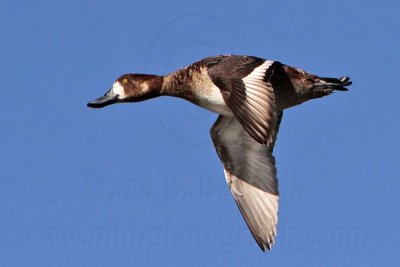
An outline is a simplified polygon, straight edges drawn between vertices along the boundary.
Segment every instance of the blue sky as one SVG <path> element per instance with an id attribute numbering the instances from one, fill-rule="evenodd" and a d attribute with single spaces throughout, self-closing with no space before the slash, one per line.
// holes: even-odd
<path id="1" fill-rule="evenodd" d="M 1 182 L 0 191 L 0 266 L 170 266 L 394 266 L 398 263 L 400 230 L 399 129 L 400 66 L 399 55 L 400 3 L 396 1 L 182 1 L 157 3 L 140 1 L 0 1 L 0 85 L 2 89 L 0 155 Z M 354 82 L 349 92 L 339 92 L 325 98 L 312 101 L 286 111 L 275 150 L 281 191 L 277 243 L 269 253 L 263 255 L 253 240 L 226 186 L 221 165 L 210 140 L 209 129 L 217 116 L 179 99 L 161 98 L 134 105 L 115 105 L 99 110 L 87 109 L 86 102 L 103 94 L 118 76 L 126 72 L 165 74 L 207 56 L 229 53 L 251 55 L 277 60 L 323 76 L 350 76 Z"/>

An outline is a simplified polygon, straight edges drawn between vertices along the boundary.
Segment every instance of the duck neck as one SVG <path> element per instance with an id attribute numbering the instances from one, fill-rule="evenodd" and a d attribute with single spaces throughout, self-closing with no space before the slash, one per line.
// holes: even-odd
<path id="1" fill-rule="evenodd" d="M 174 73 L 164 76 L 163 85 L 161 89 L 161 95 L 176 97 L 182 98 L 187 100 L 189 101 L 193 101 L 194 97 L 193 93 L 191 89 L 191 85 L 186 74 L 181 70 Z"/>

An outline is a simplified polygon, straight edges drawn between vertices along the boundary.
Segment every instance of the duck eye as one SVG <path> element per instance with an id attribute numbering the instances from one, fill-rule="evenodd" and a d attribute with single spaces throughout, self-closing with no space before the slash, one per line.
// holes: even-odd
<path id="1" fill-rule="evenodd" d="M 124 78 L 122 82 L 125 84 L 129 81 L 125 78 L 125 80 Z"/>

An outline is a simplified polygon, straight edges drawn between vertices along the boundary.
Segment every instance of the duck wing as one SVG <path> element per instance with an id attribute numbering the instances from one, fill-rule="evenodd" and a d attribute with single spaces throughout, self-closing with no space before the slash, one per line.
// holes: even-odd
<path id="1" fill-rule="evenodd" d="M 277 174 L 273 152 L 274 141 L 268 145 L 262 145 L 254 140 L 235 117 L 231 116 L 223 116 L 221 114 L 211 129 L 211 137 L 218 155 L 223 164 L 224 168 L 225 177 L 231 192 L 254 238 L 261 249 L 265 252 L 265 248 L 270 249 L 276 235 L 276 226 L 278 219 L 278 200 L 279 196 Z M 278 112 L 277 117 L 277 123 L 274 127 L 274 133 L 278 132 L 279 125 L 283 112 Z M 272 138 L 276 140 L 276 133 Z"/>
<path id="2" fill-rule="evenodd" d="M 214 59 L 209 59 L 208 74 L 215 85 L 220 89 L 225 102 L 232 111 L 235 117 L 252 138 L 261 144 L 269 144 L 273 142 L 274 130 L 277 121 L 274 89 L 270 81 L 271 77 L 276 66 L 282 65 L 278 62 L 255 57 L 230 55 L 232 56 L 218 57 Z"/>

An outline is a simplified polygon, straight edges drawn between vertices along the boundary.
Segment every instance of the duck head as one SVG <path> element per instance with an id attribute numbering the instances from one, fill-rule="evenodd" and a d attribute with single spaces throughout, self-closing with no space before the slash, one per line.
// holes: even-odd
<path id="1" fill-rule="evenodd" d="M 137 102 L 160 96 L 161 92 L 161 88 L 163 83 L 163 78 L 162 76 L 143 74 L 124 74 L 117 79 L 114 83 L 111 89 L 107 92 L 101 97 L 87 103 L 87 106 L 93 108 L 99 108 L 116 103 L 133 102 Z"/>

